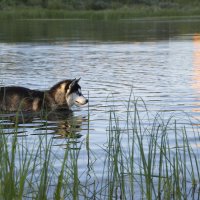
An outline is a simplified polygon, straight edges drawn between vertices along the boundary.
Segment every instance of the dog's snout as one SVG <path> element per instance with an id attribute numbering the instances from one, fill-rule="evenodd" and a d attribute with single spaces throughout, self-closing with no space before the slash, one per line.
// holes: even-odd
<path id="1" fill-rule="evenodd" d="M 75 101 L 76 105 L 84 105 L 88 103 L 88 99 L 86 99 L 86 98 L 82 96 L 83 97 L 79 98 Z"/>

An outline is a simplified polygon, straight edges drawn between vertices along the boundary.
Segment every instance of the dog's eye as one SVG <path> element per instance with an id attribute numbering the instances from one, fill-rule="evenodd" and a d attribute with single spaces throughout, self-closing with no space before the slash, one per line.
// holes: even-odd
<path id="1" fill-rule="evenodd" d="M 79 88 L 76 93 L 79 97 L 80 96 L 82 95 L 81 90 L 80 88 Z"/>
<path id="2" fill-rule="evenodd" d="M 77 94 L 79 96 L 83 95 L 81 93 L 81 92 L 78 91 Z"/>

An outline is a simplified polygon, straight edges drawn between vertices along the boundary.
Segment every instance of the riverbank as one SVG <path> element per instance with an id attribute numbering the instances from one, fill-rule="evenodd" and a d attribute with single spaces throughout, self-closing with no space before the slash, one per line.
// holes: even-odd
<path id="1" fill-rule="evenodd" d="M 127 19 L 131 19 L 146 18 L 144 19 L 153 18 L 168 17 L 172 18 L 189 17 L 200 17 L 200 6 L 194 5 L 177 6 L 167 7 L 156 6 L 136 5 L 137 6 L 119 8 L 115 9 L 95 10 L 78 10 L 56 9 L 50 9 L 31 7 L 20 7 L 5 9 L 0 11 L 0 19 L 76 19 L 99 20 L 112 20 Z"/>

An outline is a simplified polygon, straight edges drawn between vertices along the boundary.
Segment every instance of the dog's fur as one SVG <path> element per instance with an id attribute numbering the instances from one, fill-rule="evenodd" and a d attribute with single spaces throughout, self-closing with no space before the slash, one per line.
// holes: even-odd
<path id="1" fill-rule="evenodd" d="M 55 85 L 49 90 L 45 91 L 33 90 L 23 87 L 19 87 L 15 86 L 11 87 L 0 87 L 0 110 L 7 111 L 15 111 L 19 110 L 26 111 L 39 111 L 42 109 L 52 110 L 61 109 L 66 109 L 70 110 L 73 105 L 83 105 L 87 103 L 89 101 L 82 95 L 80 86 L 78 83 L 80 79 L 79 77 L 79 79 L 69 80 L 65 80 L 60 82 Z"/>

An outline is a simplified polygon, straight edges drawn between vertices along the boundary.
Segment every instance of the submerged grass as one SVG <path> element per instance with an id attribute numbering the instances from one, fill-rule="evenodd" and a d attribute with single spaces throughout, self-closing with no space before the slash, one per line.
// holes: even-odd
<path id="1" fill-rule="evenodd" d="M 153 118 L 149 113 L 144 103 L 141 99 L 137 99 L 131 100 L 130 96 L 127 107 L 126 116 L 122 116 L 118 114 L 114 106 L 109 110 L 109 123 L 108 127 L 107 140 L 99 151 L 102 151 L 101 156 L 90 147 L 90 135 L 89 130 L 84 141 L 80 143 L 76 142 L 76 139 L 66 139 L 66 143 L 70 143 L 70 148 L 55 147 L 53 144 L 53 138 L 48 136 L 39 136 L 35 143 L 28 142 L 27 138 L 18 136 L 17 120 L 16 119 L 15 133 L 11 136 L 4 133 L 4 125 L 0 124 L 0 199 L 62 199 L 155 199 L 199 199 L 199 184 L 200 178 L 199 163 L 199 151 L 198 147 L 200 138 L 198 127 L 193 125 L 188 118 L 188 120 L 177 118 L 174 113 L 166 119 L 162 113 L 157 113 Z M 83 169 L 83 163 L 81 163 L 81 151 L 85 151 L 86 161 L 85 169 Z M 88 111 L 88 131 L 89 129 L 89 109 Z M 101 168 L 101 176 L 99 173 L 99 168 Z M 99 167 L 99 158 L 101 164 Z"/>

